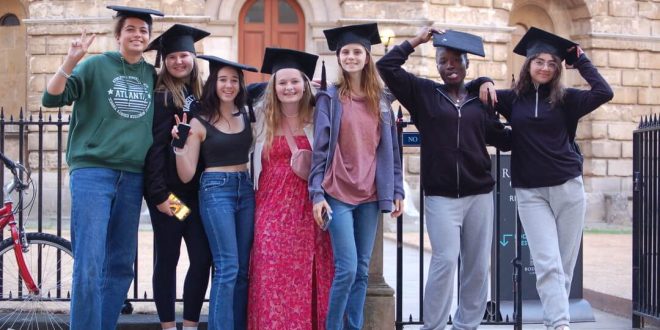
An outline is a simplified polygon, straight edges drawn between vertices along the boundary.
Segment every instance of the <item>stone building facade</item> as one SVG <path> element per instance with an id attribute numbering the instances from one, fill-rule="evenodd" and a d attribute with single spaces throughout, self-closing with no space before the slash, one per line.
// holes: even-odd
<path id="1" fill-rule="evenodd" d="M 162 11 L 168 16 L 154 20 L 154 37 L 176 22 L 201 27 L 212 34 L 199 45 L 199 52 L 244 62 L 257 61 L 264 45 L 278 45 L 320 54 L 326 62 L 330 79 L 336 77 L 337 61 L 327 47 L 321 30 L 342 25 L 376 21 L 388 45 L 373 46 L 373 53 L 378 58 L 391 46 L 413 36 L 421 25 L 430 25 L 442 29 L 456 29 L 479 35 L 485 39 L 486 58 L 472 57 L 467 77 L 490 76 L 499 88 L 507 88 L 522 63 L 522 58 L 512 55 L 512 48 L 529 27 L 537 26 L 577 41 L 613 87 L 615 95 L 612 101 L 581 120 L 578 132 L 578 141 L 585 156 L 585 186 L 589 199 L 588 222 L 629 222 L 632 166 L 632 132 L 642 116 L 660 115 L 660 2 L 656 0 L 146 0 L 137 2 L 124 0 L 2 0 L 0 8 L 0 83 L 0 103 L 6 115 L 16 115 L 21 107 L 32 113 L 39 112 L 41 97 L 49 77 L 55 73 L 62 62 L 70 42 L 84 30 L 97 35 L 89 53 L 117 49 L 111 26 L 113 12 L 104 7 L 110 4 L 129 5 L 154 8 Z M 392 291 L 382 280 L 382 241 L 378 240 L 373 260 L 369 291 L 367 327 L 377 329 L 389 327 L 393 321 Z M 428 43 L 417 50 L 405 66 L 420 76 L 439 79 L 434 62 L 434 49 Z M 408 149 L 405 162 L 406 179 L 411 189 L 408 197 L 414 201 L 418 187 L 419 161 L 418 150 Z M 46 191 L 55 181 L 56 139 L 45 138 L 46 166 L 51 171 L 44 176 Z M 36 143 L 32 132 L 25 143 L 32 167 L 36 164 Z M 564 83 L 569 86 L 588 87 L 576 72 L 568 71 Z M 44 208 L 55 209 L 54 201 L 45 201 Z M 48 114 L 54 114 L 57 109 L 43 109 Z M 9 148 L 18 144 L 4 141 Z M 45 197 L 56 195 L 45 191 Z M 65 204 L 63 214 L 69 214 Z M 2 137 L 11 140 L 12 134 Z M 153 63 L 153 53 L 148 58 Z"/>
<path id="2" fill-rule="evenodd" d="M 246 62 L 255 51 L 252 46 L 257 39 L 257 51 L 268 40 L 277 40 L 274 44 L 301 49 L 323 55 L 331 78 L 336 75 L 337 64 L 333 53 L 328 50 L 321 30 L 326 28 L 355 23 L 377 21 L 390 46 L 412 37 L 421 25 L 431 25 L 443 29 L 457 29 L 482 36 L 485 42 L 486 58 L 472 57 L 467 77 L 491 76 L 500 88 L 508 88 L 512 76 L 517 74 L 523 58 L 511 54 L 512 48 L 529 26 L 537 26 L 577 41 L 613 87 L 615 95 L 611 102 L 581 120 L 578 132 L 578 140 L 585 156 L 585 185 L 589 198 L 588 221 L 629 222 L 628 205 L 631 196 L 632 152 L 631 134 L 641 117 L 660 113 L 660 2 L 655 0 L 344 0 L 148 0 L 139 2 L 139 6 L 155 8 L 164 12 L 167 17 L 155 19 L 154 34 L 159 34 L 175 22 L 197 26 L 212 33 L 199 47 L 200 52 Z M 40 107 L 40 99 L 48 78 L 54 73 L 62 62 L 70 41 L 84 31 L 98 35 L 89 52 L 96 53 L 117 48 L 111 29 L 111 11 L 104 7 L 109 4 L 137 5 L 125 0 L 103 2 L 95 0 L 68 1 L 64 0 L 3 0 L 0 10 L 0 62 L 0 104 L 6 112 L 16 115 L 21 106 L 34 114 Z M 439 80 L 434 61 L 434 51 L 431 45 L 425 45 L 415 52 L 407 65 L 408 70 L 423 76 Z M 295 16 L 298 28 L 269 37 L 274 15 L 284 16 L 287 12 Z M 407 150 L 405 164 L 408 175 L 408 182 L 414 191 L 418 185 L 419 158 L 416 150 Z M 588 87 L 575 71 L 568 71 L 564 83 L 569 86 Z M 385 52 L 385 45 L 380 45 L 372 50 L 377 58 Z M 45 166 L 53 168 L 54 155 L 48 154 Z M 20 25 L 12 25 L 12 15 L 19 21 Z M 260 19 L 267 24 L 247 24 Z M 258 39 L 253 38 L 255 25 Z M 285 37 L 295 32 L 295 38 Z M 56 109 L 43 109 L 50 113 Z"/>

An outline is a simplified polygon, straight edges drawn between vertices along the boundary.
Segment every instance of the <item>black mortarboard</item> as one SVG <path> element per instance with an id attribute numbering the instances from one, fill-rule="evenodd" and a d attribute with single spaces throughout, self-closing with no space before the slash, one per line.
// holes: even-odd
<path id="1" fill-rule="evenodd" d="M 318 55 L 311 54 L 304 52 L 290 49 L 266 47 L 263 63 L 261 69 L 261 73 L 272 74 L 281 69 L 288 68 L 293 68 L 302 71 L 310 80 L 313 76 L 318 58 Z"/>
<path id="2" fill-rule="evenodd" d="M 443 33 L 434 33 L 433 38 L 433 47 L 444 47 L 456 50 L 462 53 L 468 53 L 484 57 L 485 55 L 482 38 L 472 34 L 452 30 L 448 30 Z"/>
<path id="3" fill-rule="evenodd" d="M 562 60 L 563 60 L 569 56 L 567 50 L 572 47 L 578 45 L 576 43 L 535 27 L 531 27 L 515 47 L 513 51 L 515 53 L 526 57 L 536 55 L 540 53 L 548 53 L 557 56 Z"/>
<path id="4" fill-rule="evenodd" d="M 151 9 L 121 6 L 116 5 L 112 5 L 105 8 L 111 9 L 117 11 L 117 17 L 135 17 L 145 21 L 148 25 L 152 25 L 152 19 L 151 15 L 164 16 L 164 15 L 161 11 Z"/>
<path id="5" fill-rule="evenodd" d="M 215 56 L 209 55 L 199 55 L 198 58 L 208 61 L 212 70 L 216 68 L 221 68 L 225 66 L 229 66 L 241 70 L 255 72 L 259 71 L 254 67 L 226 60 Z"/>
<path id="6" fill-rule="evenodd" d="M 326 30 L 323 31 L 326 37 L 329 49 L 333 51 L 337 51 L 347 44 L 356 43 L 360 44 L 370 51 L 372 45 L 381 43 L 381 39 L 378 30 L 377 23 L 369 23 L 367 24 L 362 24 L 345 26 Z"/>
<path id="7" fill-rule="evenodd" d="M 175 24 L 154 40 L 148 45 L 146 51 L 157 50 L 158 52 L 156 59 L 156 67 L 159 67 L 161 57 L 165 57 L 169 54 L 174 52 L 185 51 L 195 53 L 194 43 L 211 34 L 210 33 L 196 28 L 180 24 Z"/>

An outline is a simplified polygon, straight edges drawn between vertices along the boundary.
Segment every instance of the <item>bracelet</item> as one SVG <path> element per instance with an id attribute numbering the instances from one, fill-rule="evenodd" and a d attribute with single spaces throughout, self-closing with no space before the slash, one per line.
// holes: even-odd
<path id="1" fill-rule="evenodd" d="M 63 67 L 59 67 L 56 73 L 61 75 L 68 79 L 69 77 L 70 79 L 70 74 L 68 74 L 61 68 Z"/>
<path id="2" fill-rule="evenodd" d="M 184 148 L 181 148 L 182 151 L 178 151 L 179 148 L 173 147 L 172 146 L 173 152 L 176 156 L 182 156 L 186 154 L 187 152 L 188 151 Z"/>

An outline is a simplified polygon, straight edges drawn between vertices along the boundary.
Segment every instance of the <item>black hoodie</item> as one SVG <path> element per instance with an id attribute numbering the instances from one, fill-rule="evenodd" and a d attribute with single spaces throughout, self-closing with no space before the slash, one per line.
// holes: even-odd
<path id="1" fill-rule="evenodd" d="M 428 79 L 420 78 L 407 72 L 401 67 L 414 50 L 409 42 L 405 41 L 400 45 L 395 47 L 378 61 L 376 65 L 382 78 L 390 90 L 409 112 L 421 136 L 421 163 L 422 185 L 426 195 L 451 197 L 455 198 L 492 192 L 494 182 L 491 172 L 491 162 L 486 147 L 486 143 L 508 150 L 508 130 L 502 130 L 499 122 L 489 116 L 488 112 L 479 100 L 477 90 L 471 91 L 462 104 L 455 105 L 447 95 L 445 86 Z M 471 87 L 477 89 L 486 78 L 481 78 L 466 85 L 470 91 Z"/>
<path id="2" fill-rule="evenodd" d="M 171 192 L 188 203 L 193 200 L 197 200 L 197 194 L 199 182 L 199 177 L 204 167 L 201 157 L 194 177 L 189 183 L 183 183 L 179 178 L 176 167 L 176 157 L 170 144 L 172 139 L 171 131 L 175 123 L 174 115 L 182 116 L 185 111 L 189 122 L 193 118 L 197 111 L 198 102 L 193 95 L 189 93 L 187 88 L 186 103 L 183 110 L 176 107 L 171 93 L 167 93 L 161 90 L 154 92 L 153 144 L 149 150 L 146 157 L 144 175 L 144 195 L 147 202 L 152 205 L 157 205 L 165 201 Z M 164 104 L 167 96 L 167 106 Z"/>
<path id="3" fill-rule="evenodd" d="M 541 85 L 535 90 L 523 95 L 517 96 L 513 90 L 497 90 L 498 102 L 496 108 L 512 125 L 512 142 L 511 171 L 513 187 L 528 188 L 545 187 L 559 185 L 582 174 L 582 157 L 574 147 L 573 140 L 578 120 L 613 98 L 613 91 L 584 53 L 574 64 L 582 76 L 591 85 L 591 90 L 582 90 L 571 88 L 566 89 L 562 104 L 552 108 L 547 99 L 550 91 L 548 85 Z"/>

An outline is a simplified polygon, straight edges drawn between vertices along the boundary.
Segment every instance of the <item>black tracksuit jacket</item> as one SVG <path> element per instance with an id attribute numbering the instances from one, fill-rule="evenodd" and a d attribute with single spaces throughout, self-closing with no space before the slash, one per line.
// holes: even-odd
<path id="1" fill-rule="evenodd" d="M 511 123 L 512 133 L 511 179 L 513 187 L 528 188 L 546 187 L 559 185 L 582 174 L 582 157 L 574 146 L 573 141 L 579 119 L 613 98 L 613 92 L 609 85 L 598 72 L 584 53 L 573 65 L 592 88 L 588 90 L 566 88 L 562 104 L 552 107 L 548 101 L 549 89 L 547 85 L 541 85 L 533 91 L 519 96 L 512 90 L 498 90 L 496 110 Z"/>
<path id="2" fill-rule="evenodd" d="M 508 150 L 510 131 L 503 129 L 502 125 L 492 116 L 478 98 L 478 86 L 488 78 L 481 78 L 470 83 L 466 87 L 474 89 L 461 104 L 457 105 L 446 95 L 445 86 L 428 79 L 420 78 L 407 72 L 401 67 L 415 49 L 406 41 L 395 47 L 378 61 L 376 65 L 382 78 L 390 90 L 408 111 L 421 135 L 421 182 L 426 195 L 450 197 L 455 198 L 491 192 L 495 183 L 491 173 L 491 160 L 486 148 L 486 143 Z"/>

